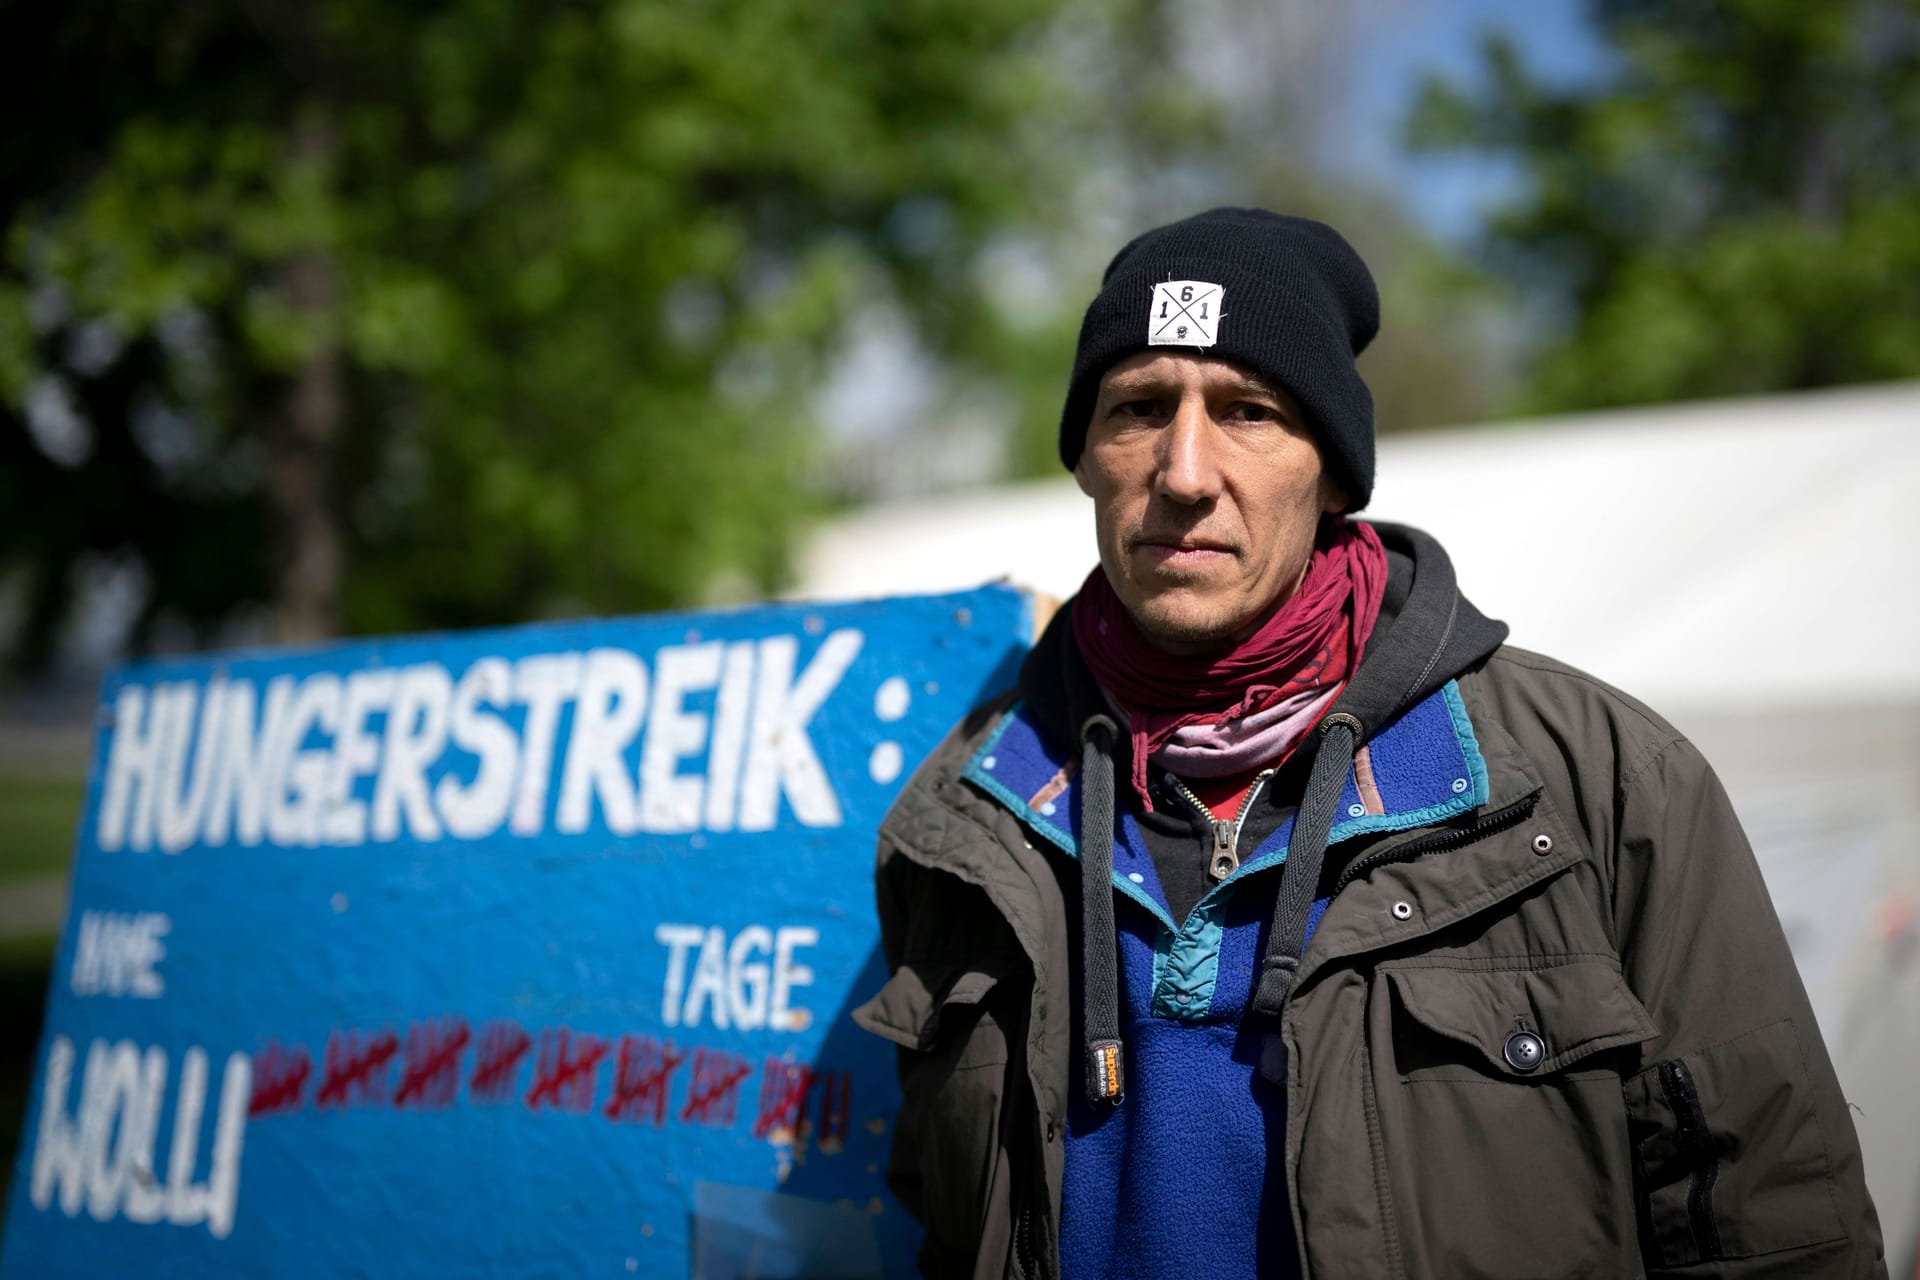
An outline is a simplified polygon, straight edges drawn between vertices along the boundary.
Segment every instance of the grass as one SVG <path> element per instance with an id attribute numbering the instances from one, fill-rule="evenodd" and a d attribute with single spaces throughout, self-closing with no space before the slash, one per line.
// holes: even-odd
<path id="1" fill-rule="evenodd" d="M 50 931 L 0 935 L 0 1197 L 5 1195 L 21 1133 L 56 940 Z M 25 778 L 0 776 L 0 894 L 10 881 L 64 873 L 70 863 L 75 834 L 84 801 L 85 783 L 77 778 Z"/>
<path id="2" fill-rule="evenodd" d="M 85 795 L 85 783 L 80 779 L 0 777 L 0 880 L 63 872 L 68 867 Z"/>

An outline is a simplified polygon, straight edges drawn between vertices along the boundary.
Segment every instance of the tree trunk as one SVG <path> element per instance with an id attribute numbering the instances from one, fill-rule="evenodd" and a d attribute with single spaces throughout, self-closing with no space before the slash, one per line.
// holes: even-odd
<path id="1" fill-rule="evenodd" d="M 333 482 L 333 457 L 341 419 L 340 355 L 332 318 L 337 302 L 336 267 L 328 250 L 317 246 L 290 259 L 282 269 L 278 286 L 292 310 L 309 317 L 319 337 L 291 380 L 281 429 L 274 431 L 269 483 L 284 543 L 284 566 L 277 593 L 274 630 L 281 643 L 309 643 L 331 637 L 339 632 L 339 600 L 343 561 Z M 288 151 L 289 164 L 326 168 L 333 140 L 325 116 L 309 109 L 295 125 Z"/>

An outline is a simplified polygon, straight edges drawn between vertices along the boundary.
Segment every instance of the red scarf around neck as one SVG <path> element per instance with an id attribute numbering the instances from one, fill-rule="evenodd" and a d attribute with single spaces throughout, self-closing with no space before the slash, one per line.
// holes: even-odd
<path id="1" fill-rule="evenodd" d="M 1184 726 L 1236 720 L 1307 690 L 1342 685 L 1357 667 L 1380 610 L 1388 569 L 1385 551 L 1372 526 L 1335 515 L 1323 520 L 1305 575 L 1295 591 L 1271 611 L 1251 634 L 1224 650 L 1196 656 L 1171 655 L 1152 646 L 1129 615 L 1101 568 L 1095 567 L 1072 602 L 1072 625 L 1079 652 L 1102 689 L 1127 714 L 1132 746 L 1132 783 L 1148 810 L 1147 769 L 1148 759 Z"/>

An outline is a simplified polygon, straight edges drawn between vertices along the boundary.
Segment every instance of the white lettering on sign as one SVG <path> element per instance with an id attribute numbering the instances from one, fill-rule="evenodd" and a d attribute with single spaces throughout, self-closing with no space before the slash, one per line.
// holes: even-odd
<path id="1" fill-rule="evenodd" d="M 721 675 L 723 652 L 721 644 L 711 643 L 664 650 L 658 657 L 649 726 L 640 762 L 642 804 L 638 818 L 642 830 L 663 833 L 692 832 L 701 822 L 702 778 L 678 773 L 679 761 L 705 750 L 708 738 L 708 717 L 684 708 L 687 693 L 716 687 Z"/>
<path id="2" fill-rule="evenodd" d="M 746 740 L 756 645 L 749 640 L 727 645 L 715 708 L 710 751 L 709 775 L 706 795 L 705 826 L 714 831 L 731 830 L 734 820 L 738 778 Z"/>
<path id="3" fill-rule="evenodd" d="M 511 816 L 511 830 L 518 835 L 538 834 L 542 828 L 547 805 L 548 781 L 561 710 L 578 690 L 583 656 L 577 653 L 537 655 L 519 660 L 515 665 L 515 689 L 518 700 L 526 705 L 521 768 Z"/>
<path id="4" fill-rule="evenodd" d="M 781 929 L 776 933 L 772 992 L 769 1022 L 774 1028 L 798 1032 L 806 1029 L 812 1022 L 808 1009 L 789 1007 L 792 987 L 812 984 L 815 975 L 810 968 L 794 963 L 793 952 L 796 948 L 815 946 L 818 941 L 818 932 L 814 928 L 797 926 Z"/>
<path id="5" fill-rule="evenodd" d="M 780 792 L 784 792 L 802 824 L 817 827 L 838 826 L 842 820 L 839 805 L 805 728 L 860 651 L 863 637 L 858 631 L 844 630 L 830 635 L 803 674 L 793 678 L 798 642 L 791 636 L 772 637 L 760 643 L 758 683 L 742 781 L 738 828 L 747 831 L 764 831 L 774 826 Z"/>
<path id="6" fill-rule="evenodd" d="M 232 1231 L 239 1190 L 240 1163 L 251 1083 L 251 1063 L 246 1054 L 230 1054 L 224 1069 L 206 1178 L 197 1180 L 208 1072 L 207 1052 L 196 1045 L 183 1054 L 164 1184 L 155 1169 L 156 1139 L 165 1099 L 169 1060 L 164 1049 L 96 1039 L 89 1048 L 75 1114 L 67 1111 L 77 1050 L 66 1036 L 55 1036 L 49 1049 L 29 1186 L 31 1204 L 43 1212 L 56 1205 L 69 1218 L 83 1211 L 102 1223 L 119 1215 L 134 1223 L 204 1224 L 216 1239 Z"/>
<path id="7" fill-rule="evenodd" d="M 213 771 L 209 757 L 214 740 L 210 736 L 199 744 L 189 761 L 189 738 L 198 690 L 193 685 L 177 686 L 170 714 L 165 718 L 165 744 L 156 768 L 155 800 L 157 811 L 157 831 L 160 847 L 169 853 L 181 851 L 193 842 L 203 822 Z M 205 716 L 216 717 L 225 700 L 225 682 L 218 678 L 208 684 L 205 694 Z"/>
<path id="8" fill-rule="evenodd" d="M 124 841 L 137 850 L 153 845 L 156 803 L 155 793 L 162 759 L 183 694 L 187 702 L 187 715 L 191 714 L 195 685 L 187 683 L 121 688 L 115 702 L 113 745 L 99 812 L 101 848 L 108 851 L 119 848 Z"/>
<path id="9" fill-rule="evenodd" d="M 317 734 L 324 739 L 337 731 L 342 697 L 342 681 L 336 674 L 322 673 L 303 680 L 296 687 L 291 706 L 276 738 L 268 742 L 265 785 L 267 792 L 266 826 L 269 839 L 277 845 L 315 845 L 319 840 L 330 760 L 327 746 L 307 746 L 307 739 Z"/>
<path id="10" fill-rule="evenodd" d="M 647 670 L 637 657 L 623 650 L 601 649 L 588 653 L 576 703 L 573 728 L 562 773 L 561 795 L 555 820 L 556 829 L 564 833 L 579 833 L 589 825 L 591 802 L 596 796 L 611 832 L 629 835 L 635 828 L 636 801 L 634 784 L 622 757 L 640 728 L 646 709 Z"/>
<path id="11" fill-rule="evenodd" d="M 451 774 L 440 779 L 434 792 L 436 807 L 449 832 L 459 838 L 479 838 L 494 832 L 505 821 L 513 794 L 513 783 L 520 756 L 520 741 L 499 714 L 482 710 L 486 706 L 503 709 L 511 700 L 512 682 L 511 667 L 504 659 L 491 657 L 474 662 L 452 691 L 448 721 L 450 737 L 457 747 L 476 756 L 479 764 L 470 782 L 463 782 Z"/>
<path id="12" fill-rule="evenodd" d="M 229 682 L 220 715 L 209 707 L 202 724 L 211 724 L 217 750 L 209 752 L 208 768 L 213 777 L 203 834 L 206 845 L 225 845 L 230 827 L 238 843 L 251 847 L 263 839 L 268 789 L 266 759 L 268 744 L 282 737 L 297 680 L 287 674 L 270 680 L 256 731 L 255 694 L 251 681 Z M 108 848 L 104 835 L 110 829 L 102 817 L 102 848 Z"/>
<path id="13" fill-rule="evenodd" d="M 372 831 L 375 839 L 385 841 L 397 838 L 403 825 L 419 840 L 431 841 L 440 839 L 443 827 L 430 802 L 426 776 L 429 766 L 444 753 L 448 734 L 448 708 L 453 686 L 445 668 L 436 663 L 424 663 L 402 669 L 387 722 L 386 749 L 372 797 Z"/>
<path id="14" fill-rule="evenodd" d="M 624 648 L 479 659 L 456 679 L 441 662 L 273 678 L 264 686 L 233 676 L 122 687 L 117 692 L 95 837 L 103 852 L 271 844 L 294 847 L 483 838 L 498 834 L 582 833 L 599 821 L 612 835 L 771 830 L 786 812 L 803 827 L 838 827 L 844 810 L 812 737 L 813 721 L 863 648 L 862 632 L 844 628 L 828 634 L 804 663 L 797 635 L 661 647 L 648 663 Z"/>
<path id="15" fill-rule="evenodd" d="M 352 672 L 346 679 L 338 729 L 328 761 L 321 819 L 321 837 L 326 843 L 349 846 L 365 843 L 367 828 L 367 805 L 353 795 L 357 779 L 371 772 L 379 762 L 381 739 L 368 732 L 368 718 L 373 712 L 385 710 L 391 698 L 396 672 L 377 669 Z"/>
<path id="16" fill-rule="evenodd" d="M 808 926 L 788 926 L 772 929 L 762 925 L 747 925 L 728 939 L 723 928 L 665 922 L 655 927 L 655 942 L 669 949 L 662 998 L 662 1022 L 669 1027 L 698 1027 L 705 1022 L 722 1029 L 802 1031 L 813 1022 L 809 1009 L 791 1007 L 793 989 L 813 983 L 814 971 L 795 960 L 794 951 L 818 944 L 818 930 Z"/>
<path id="17" fill-rule="evenodd" d="M 127 914 L 88 910 L 81 913 L 69 986 L 76 996 L 129 996 L 151 1000 L 164 994 L 164 980 L 156 968 L 166 952 L 160 940 L 171 931 L 170 917 L 160 913 Z"/>

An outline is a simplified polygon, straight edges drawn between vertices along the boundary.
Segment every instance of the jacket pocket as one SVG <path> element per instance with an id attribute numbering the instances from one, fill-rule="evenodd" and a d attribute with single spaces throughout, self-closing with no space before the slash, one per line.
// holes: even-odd
<path id="1" fill-rule="evenodd" d="M 851 1013 L 856 1025 L 909 1050 L 927 1050 L 939 1039 L 943 1023 L 951 1020 L 949 1007 L 962 1011 L 960 1016 L 978 1005 L 998 982 L 997 976 L 959 960 L 939 961 L 907 961 L 900 966 L 879 993 Z"/>
<path id="2" fill-rule="evenodd" d="M 1625 1083 L 1641 1188 L 1642 1231 L 1648 1236 L 1648 1255 L 1666 1267 L 1752 1256 L 1818 1244 L 1844 1235 L 1797 1029 L 1791 1019 L 1783 1019 L 1729 1041 L 1649 1066 Z"/>
<path id="3" fill-rule="evenodd" d="M 1422 1048 L 1419 1036 L 1396 1035 L 1396 1056 L 1404 1079 L 1539 1079 L 1573 1067 L 1601 1051 L 1651 1039 L 1658 1031 L 1611 961 L 1595 958 L 1534 967 L 1480 968 L 1452 967 L 1405 967 L 1386 971 L 1407 1020 L 1447 1042 Z"/>
<path id="4" fill-rule="evenodd" d="M 902 1106 L 896 1119 L 887 1177 L 890 1189 L 926 1231 L 919 1258 L 920 1273 L 928 1277 L 975 1276 L 982 1268 L 1003 1269 L 1009 1248 L 1010 1165 L 1002 1133 L 1007 1093 L 1008 1049 L 1004 1020 L 995 1011 L 999 977 L 963 960 L 904 962 L 875 997 L 852 1012 L 856 1024 L 897 1044 Z"/>
<path id="5" fill-rule="evenodd" d="M 1632 1148 L 1620 1087 L 1623 1071 L 1636 1066 L 1629 1049 L 1658 1033 L 1610 958 L 1490 958 L 1443 965 L 1386 966 L 1371 1037 L 1381 1150 L 1408 1275 L 1535 1279 L 1638 1275 L 1640 1252 L 1634 1214 Z"/>

